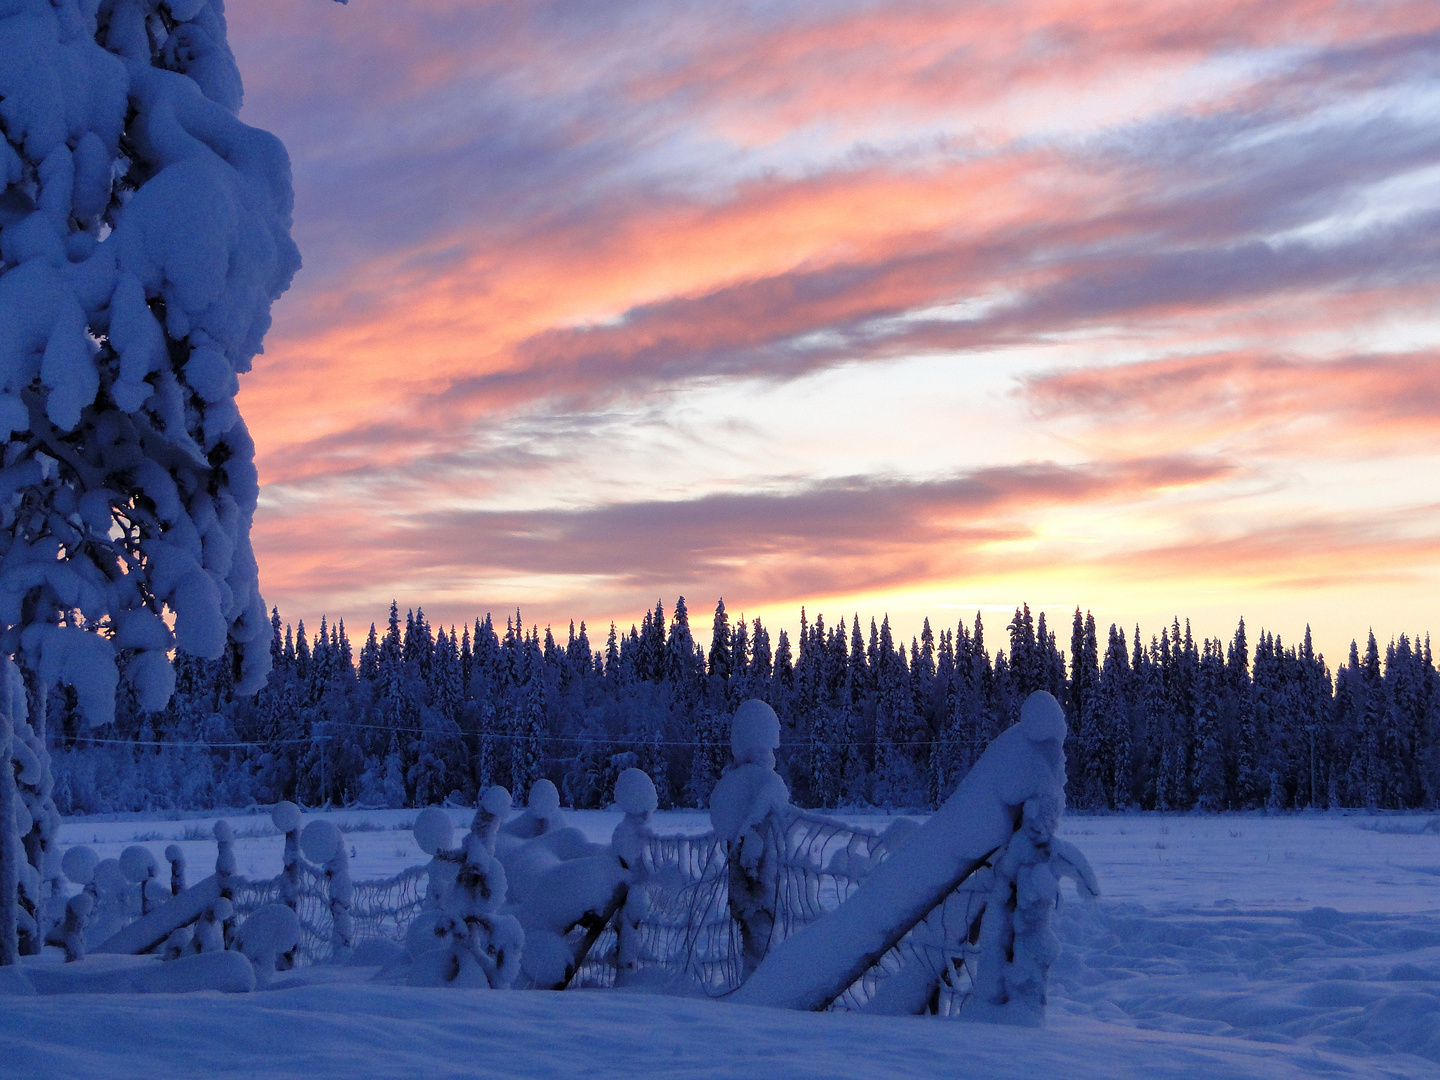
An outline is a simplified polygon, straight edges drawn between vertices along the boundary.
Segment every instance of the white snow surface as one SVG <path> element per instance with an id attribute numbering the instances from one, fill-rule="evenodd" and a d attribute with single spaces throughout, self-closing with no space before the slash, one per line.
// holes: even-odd
<path id="1" fill-rule="evenodd" d="M 1103 890 L 1098 902 L 1076 902 L 1068 885 L 1055 925 L 1064 947 L 1051 972 L 1048 1026 L 1041 1031 L 946 1020 L 807 1013 L 607 991 L 494 992 L 373 985 L 365 968 L 316 968 L 279 974 L 269 990 L 252 994 L 6 996 L 0 1011 L 0 1056 L 6 1077 L 165 1077 L 343 1075 L 351 1079 L 424 1073 L 442 1076 L 890 1077 L 936 1075 L 983 1077 L 1440 1077 L 1440 833 L 1426 816 L 1317 815 L 1202 817 L 1139 815 L 1065 818 L 1058 833 L 1089 855 Z M 208 834 L 213 818 L 160 821 L 134 816 L 121 820 L 69 820 L 61 829 L 61 845 L 84 843 L 110 859 L 132 844 L 181 844 L 198 878 L 214 863 L 214 841 L 184 838 Z M 425 860 L 408 831 L 416 811 L 344 811 L 304 815 L 339 825 L 358 879 L 385 876 Z M 230 816 L 239 873 L 260 878 L 280 871 L 283 838 L 258 814 Z M 567 822 L 596 842 L 607 841 L 621 814 L 567 811 Z M 704 832 L 704 813 L 654 814 L 657 832 Z M 472 812 L 446 810 L 462 831 Z M 845 815 L 874 827 L 886 817 Z"/>

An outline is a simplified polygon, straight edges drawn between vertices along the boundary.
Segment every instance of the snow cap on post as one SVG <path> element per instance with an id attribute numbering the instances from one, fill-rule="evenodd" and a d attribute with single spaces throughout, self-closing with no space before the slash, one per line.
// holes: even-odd
<path id="1" fill-rule="evenodd" d="M 453 844 L 454 825 L 448 815 L 440 807 L 432 806 L 421 810 L 412 829 L 412 833 L 417 844 L 424 853 L 433 857 L 438 851 L 451 848 Z"/>
<path id="2" fill-rule="evenodd" d="M 641 769 L 632 767 L 622 771 L 616 781 L 614 794 L 616 803 L 623 812 L 630 815 L 643 815 L 653 812 L 658 806 L 658 797 L 652 778 Z"/>
<path id="3" fill-rule="evenodd" d="M 315 863 L 325 864 L 331 861 L 342 850 L 343 840 L 341 832 L 335 824 L 329 821 L 316 819 L 310 822 L 303 831 L 300 838 L 301 846 L 306 856 Z"/>
<path id="4" fill-rule="evenodd" d="M 542 816 L 553 814 L 560 809 L 560 796 L 558 790 L 553 782 L 542 777 L 534 782 L 529 791 L 527 807 L 532 813 Z"/>
<path id="5" fill-rule="evenodd" d="M 512 799 L 509 790 L 499 785 L 492 785 L 481 797 L 479 805 L 490 814 L 498 816 L 508 814 L 512 804 Z"/>
<path id="6" fill-rule="evenodd" d="M 774 768 L 774 750 L 778 748 L 780 741 L 780 726 L 778 716 L 770 705 L 758 699 L 751 699 L 742 703 L 736 710 L 731 727 L 731 744 L 736 764 L 755 764 L 767 768 Z"/>
<path id="7" fill-rule="evenodd" d="M 133 883 L 140 883 L 158 874 L 158 864 L 152 852 L 146 847 L 139 845 L 133 845 L 124 849 L 119 858 L 119 868 L 125 879 Z"/>
<path id="8" fill-rule="evenodd" d="M 276 804 L 271 810 L 271 818 L 273 826 L 282 833 L 289 833 L 298 828 L 301 820 L 301 810 L 293 802 L 283 801 Z"/>
<path id="9" fill-rule="evenodd" d="M 62 857 L 62 870 L 68 880 L 77 885 L 82 886 L 90 884 L 94 877 L 99 860 L 94 850 L 87 846 L 76 846 L 67 849 Z"/>
<path id="10" fill-rule="evenodd" d="M 1026 737 L 1033 742 L 1064 741 L 1067 733 L 1067 725 L 1063 709 L 1053 695 L 1046 691 L 1038 690 L 1028 696 L 1022 707 L 1020 725 Z"/>

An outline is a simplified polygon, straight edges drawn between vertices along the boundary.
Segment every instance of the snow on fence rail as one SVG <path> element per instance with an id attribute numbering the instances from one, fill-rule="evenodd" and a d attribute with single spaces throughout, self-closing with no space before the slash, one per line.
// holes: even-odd
<path id="1" fill-rule="evenodd" d="M 250 926 L 275 928 L 245 941 L 263 986 L 274 967 L 344 961 L 369 942 L 391 943 L 365 955 L 384 958 L 409 982 L 558 988 L 645 985 L 657 990 L 797 1008 L 969 1016 L 1032 1023 L 1043 1018 L 1047 972 L 1059 946 L 1048 926 L 1062 875 L 1074 878 L 1083 896 L 1097 893 L 1093 875 L 1080 852 L 1053 836 L 1063 804 L 1063 715 L 1052 697 L 1039 693 L 1027 702 L 1021 723 L 999 737 L 944 807 L 923 825 L 900 818 L 882 832 L 792 807 L 772 763 L 779 727 L 767 705 L 749 701 L 737 712 L 732 740 L 736 761 L 711 798 L 713 831 L 702 836 L 659 834 L 653 830 L 654 785 L 640 770 L 627 770 L 616 786 L 617 803 L 626 813 L 609 845 L 593 844 L 565 824 L 553 786 L 541 780 L 530 794 L 530 808 L 507 822 L 510 794 L 496 787 L 484 795 L 468 835 L 453 847 L 451 821 L 438 809 L 423 810 L 414 827 L 418 844 L 433 860 L 382 880 L 350 883 L 345 848 L 333 823 L 315 819 L 301 832 L 299 808 L 281 803 L 271 817 L 285 835 L 284 870 L 272 879 L 253 881 L 235 875 L 231 832 L 218 821 L 216 873 L 156 906 L 157 868 L 136 855 L 129 885 L 87 859 L 72 859 L 75 880 L 111 918 L 98 951 L 182 954 L 229 948 Z"/>

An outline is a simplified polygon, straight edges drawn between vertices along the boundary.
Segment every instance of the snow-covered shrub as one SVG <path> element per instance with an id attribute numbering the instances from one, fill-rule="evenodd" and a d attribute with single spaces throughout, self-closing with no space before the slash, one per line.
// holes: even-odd
<path id="1" fill-rule="evenodd" d="M 1091 899 L 1099 894 L 1097 879 L 1084 856 L 1072 845 L 1053 836 L 1060 819 L 1061 802 L 1052 791 L 1026 801 L 1021 825 L 997 860 L 992 860 L 993 881 L 981 921 L 978 944 L 980 948 L 973 989 L 961 1012 L 968 1017 L 1031 1025 L 1042 1023 L 1047 1001 L 1048 972 L 1059 953 L 1060 942 L 1050 926 L 1062 877 L 1072 877 L 1080 894 Z"/>
<path id="2" fill-rule="evenodd" d="M 516 977 L 525 936 L 516 918 L 502 911 L 507 891 L 506 871 L 495 854 L 496 837 L 512 802 L 509 792 L 497 786 L 487 790 L 480 799 L 472 825 L 457 851 L 448 854 L 456 863 L 455 877 L 446 883 L 437 907 L 425 909 L 410 925 L 406 938 L 410 985 L 432 986 L 447 985 L 500 988 L 509 986 Z"/>
<path id="3" fill-rule="evenodd" d="M 308 858 L 322 867 L 327 885 L 332 923 L 332 960 L 341 961 L 347 957 L 353 945 L 354 929 L 350 910 L 353 899 L 353 887 L 349 872 L 349 859 L 340 829 L 331 821 L 314 820 L 308 824 L 300 835 L 300 844 Z"/>
<path id="4" fill-rule="evenodd" d="M 296 947 L 300 937 L 300 924 L 295 912 L 283 904 L 268 904 L 257 909 L 239 927 L 235 936 L 235 946 L 254 966 L 256 986 L 265 986 L 277 970 L 279 958 Z"/>
<path id="5" fill-rule="evenodd" d="M 748 977 L 765 956 L 773 931 L 775 914 L 777 839 L 771 816 L 789 807 L 789 790 L 775 770 L 775 750 L 779 745 L 780 723 L 772 707 L 753 698 L 738 706 L 731 726 L 731 743 L 734 762 L 719 780 L 710 796 L 710 815 L 715 834 L 729 845 L 729 896 L 731 912 L 741 930 L 743 977 Z"/>
<path id="6" fill-rule="evenodd" d="M 268 631 L 249 535 L 258 489 L 252 442 L 236 408 L 237 375 L 248 370 L 269 324 L 270 304 L 288 285 L 300 261 L 289 235 L 292 198 L 288 161 L 279 141 L 238 121 L 241 92 L 219 0 L 12 0 L 0 8 L 0 438 L 4 453 L 0 490 L 0 650 L 24 668 L 29 723 L 12 722 L 7 757 L 19 766 L 26 861 L 41 869 L 56 827 L 46 750 L 45 705 L 54 684 L 73 686 L 83 719 L 109 722 L 122 669 L 146 710 L 163 707 L 175 686 L 170 648 L 213 660 L 230 650 L 239 691 L 257 690 L 269 668 Z M 38 948 L 45 896 L 21 899 L 31 918 L 27 950 Z M 0 865 L 0 888 L 21 888 L 23 875 Z M 13 844 L 0 841 L 0 864 L 14 860 Z"/>

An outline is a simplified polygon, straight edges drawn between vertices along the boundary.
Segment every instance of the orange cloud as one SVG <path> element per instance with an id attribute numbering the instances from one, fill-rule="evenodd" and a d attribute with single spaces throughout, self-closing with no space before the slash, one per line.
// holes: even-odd
<path id="1" fill-rule="evenodd" d="M 1082 416 L 1099 429 L 1098 442 L 1119 434 L 1131 440 L 1190 446 L 1243 435 L 1252 446 L 1262 445 L 1267 456 L 1366 455 L 1409 453 L 1434 444 L 1440 433 L 1440 354 L 1432 351 L 1323 360 L 1290 358 L 1248 351 L 1192 356 L 1033 376 L 1026 381 L 1022 392 L 1040 417 Z"/>

